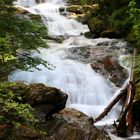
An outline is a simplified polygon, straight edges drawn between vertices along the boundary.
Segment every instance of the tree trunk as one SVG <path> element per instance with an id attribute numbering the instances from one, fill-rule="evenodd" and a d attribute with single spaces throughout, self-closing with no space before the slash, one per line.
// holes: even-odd
<path id="1" fill-rule="evenodd" d="M 127 94 L 127 84 L 120 92 L 116 97 L 107 107 L 108 108 L 105 108 L 103 112 L 94 120 L 94 123 L 104 118 L 109 112 L 112 108 L 123 96 Z"/>

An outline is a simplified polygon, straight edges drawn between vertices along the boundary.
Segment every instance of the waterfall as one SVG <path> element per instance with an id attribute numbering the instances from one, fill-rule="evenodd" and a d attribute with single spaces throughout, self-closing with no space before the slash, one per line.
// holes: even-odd
<path id="1" fill-rule="evenodd" d="M 83 25 L 75 20 L 74 19 L 70 19 L 63 16 L 59 14 L 59 8 L 65 6 L 65 3 L 60 0 L 49 0 L 45 3 L 36 5 L 30 8 L 35 11 L 39 14 L 43 16 L 42 17 L 44 24 L 48 27 L 48 31 L 49 35 L 60 35 L 64 36 L 69 35 L 78 35 L 83 32 L 88 31 L 88 30 L 87 26 Z"/>
<path id="2" fill-rule="evenodd" d="M 49 70 L 41 65 L 37 66 L 43 71 L 39 71 L 35 69 L 32 69 L 32 72 L 27 72 L 19 70 L 14 72 L 13 74 L 9 76 L 9 79 L 13 81 L 23 81 L 29 83 L 43 83 L 47 85 L 56 87 L 67 93 L 68 95 L 67 107 L 71 107 L 79 110 L 92 117 L 97 117 L 103 110 L 110 101 L 116 94 L 119 89 L 116 87 L 109 81 L 105 79 L 100 75 L 93 70 L 90 66 L 90 64 L 87 64 L 70 59 L 67 57 L 67 53 L 68 48 L 86 46 L 96 46 L 100 42 L 108 41 L 112 42 L 113 40 L 98 38 L 100 39 L 87 39 L 81 34 L 89 30 L 88 29 L 87 26 L 80 23 L 73 19 L 68 18 L 60 15 L 59 10 L 60 7 L 66 6 L 65 2 L 61 0 L 45 0 L 45 3 L 37 4 L 36 6 L 36 2 L 32 0 L 18 0 L 19 4 L 23 6 L 27 6 L 31 8 L 28 9 L 36 13 L 41 15 L 44 23 L 48 28 L 48 31 L 51 36 L 67 36 L 68 38 L 64 40 L 62 44 L 56 43 L 47 43 L 51 47 L 48 49 L 40 49 L 40 54 L 34 51 L 33 55 L 37 55 L 57 67 L 53 70 Z M 115 107 L 108 117 L 107 116 L 106 121 L 110 122 L 110 120 L 114 121 L 119 112 L 119 106 Z M 109 47 L 111 46 L 106 46 Z"/>
<path id="3" fill-rule="evenodd" d="M 36 5 L 36 1 L 34 0 L 18 0 L 14 3 L 21 6 L 29 7 L 35 5 Z"/>

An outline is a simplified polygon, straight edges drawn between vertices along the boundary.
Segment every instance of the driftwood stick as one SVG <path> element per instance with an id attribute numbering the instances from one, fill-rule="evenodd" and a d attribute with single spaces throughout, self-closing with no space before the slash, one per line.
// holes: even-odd
<path id="1" fill-rule="evenodd" d="M 126 93 L 127 91 L 127 84 L 120 92 L 116 97 L 107 107 L 108 108 L 105 108 L 103 112 L 94 120 L 94 123 L 104 118 L 112 108 Z"/>

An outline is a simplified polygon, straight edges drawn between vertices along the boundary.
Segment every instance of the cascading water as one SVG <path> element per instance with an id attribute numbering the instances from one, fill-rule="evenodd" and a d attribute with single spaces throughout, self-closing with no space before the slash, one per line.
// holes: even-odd
<path id="1" fill-rule="evenodd" d="M 68 48 L 86 46 L 96 46 L 97 43 L 101 42 L 108 41 L 108 39 L 87 39 L 80 34 L 88 30 L 87 26 L 83 25 L 75 20 L 74 19 L 70 19 L 59 14 L 59 9 L 61 6 L 65 6 L 65 2 L 61 0 L 49 0 L 45 3 L 39 4 L 34 6 L 35 1 L 26 0 L 24 4 L 19 0 L 17 1 L 24 6 L 31 6 L 29 10 L 42 16 L 43 21 L 48 28 L 48 31 L 51 36 L 67 36 L 68 38 L 64 40 L 62 44 L 56 43 L 48 43 L 50 47 L 49 49 L 40 49 L 41 53 L 39 54 L 35 52 L 33 55 L 37 55 L 51 63 L 56 67 L 54 70 L 49 70 L 41 65 L 37 66 L 42 69 L 42 72 L 32 68 L 33 72 L 27 72 L 18 70 L 8 77 L 13 81 L 23 81 L 29 83 L 37 83 L 37 82 L 46 84 L 50 86 L 54 86 L 60 89 L 64 92 L 66 92 L 69 96 L 67 103 L 67 107 L 72 107 L 77 109 L 85 113 L 90 116 L 95 117 L 99 115 L 110 101 L 115 94 L 115 91 L 119 89 L 117 88 L 108 81 L 104 79 L 101 75 L 97 74 L 90 66 L 90 64 L 85 64 L 81 62 L 75 61 L 77 60 L 68 59 L 66 51 L 67 52 Z M 119 107 L 116 107 L 109 116 L 107 120 L 110 119 L 114 120 L 118 114 Z M 112 41 L 114 40 L 109 40 Z"/>

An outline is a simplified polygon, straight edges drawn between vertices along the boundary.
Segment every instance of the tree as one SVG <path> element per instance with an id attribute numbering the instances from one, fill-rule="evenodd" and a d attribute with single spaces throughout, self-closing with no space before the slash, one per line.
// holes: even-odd
<path id="1" fill-rule="evenodd" d="M 1 63 L 6 64 L 12 63 L 12 65 L 16 68 L 18 68 L 26 70 L 30 69 L 32 67 L 37 67 L 38 64 L 42 64 L 49 68 L 49 64 L 45 61 L 40 58 L 31 56 L 31 50 L 35 50 L 39 52 L 37 48 L 40 47 L 47 47 L 47 45 L 43 38 L 47 34 L 47 30 L 45 26 L 40 22 L 36 20 L 31 20 L 30 18 L 26 17 L 23 15 L 18 13 L 16 8 L 14 8 L 13 4 L 14 0 L 1 0 L 0 3 L 0 33 L 1 31 L 0 38 L 0 59 Z"/>

